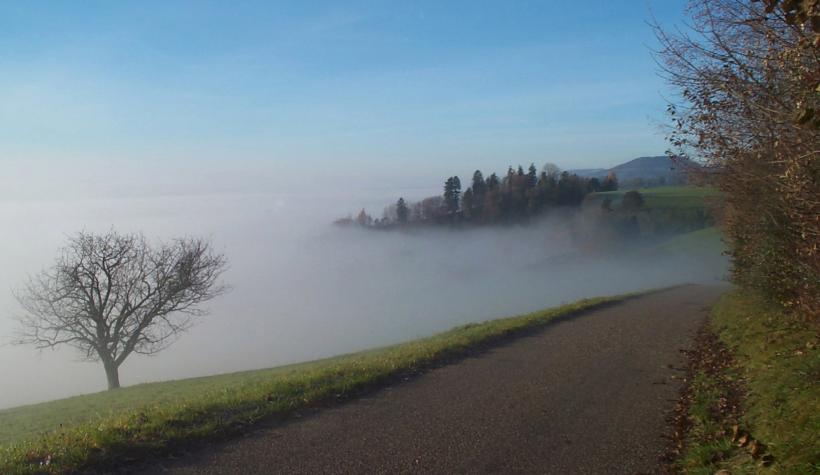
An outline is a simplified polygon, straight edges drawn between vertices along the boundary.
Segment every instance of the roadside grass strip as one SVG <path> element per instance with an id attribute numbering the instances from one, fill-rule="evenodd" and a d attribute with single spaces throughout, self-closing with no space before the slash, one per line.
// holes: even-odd
<path id="1" fill-rule="evenodd" d="M 691 474 L 739 473 L 804 474 L 820 473 L 820 353 L 816 326 L 787 315 L 749 291 L 736 290 L 723 296 L 712 311 L 710 327 L 719 341 L 711 351 L 718 354 L 722 345 L 731 353 L 731 364 L 701 365 L 690 383 L 689 430 L 684 451 L 677 465 L 681 472 Z M 729 408 L 736 387 L 741 387 L 744 393 L 737 415 Z"/>
<path id="2" fill-rule="evenodd" d="M 86 470 L 106 470 L 152 457 L 172 454 L 194 443 L 224 438 L 241 431 L 264 418 L 285 418 L 308 408 L 345 399 L 538 328 L 551 321 L 610 305 L 640 294 L 626 294 L 617 296 L 593 298 L 533 313 L 461 326 L 427 338 L 396 345 L 293 366 L 142 385 L 30 406 L 0 411 L 0 423 L 14 423 L 4 428 L 6 438 L 13 438 L 13 430 L 26 436 L 0 445 L 0 474 L 67 473 Z M 75 422 L 60 424 L 60 420 Z"/>

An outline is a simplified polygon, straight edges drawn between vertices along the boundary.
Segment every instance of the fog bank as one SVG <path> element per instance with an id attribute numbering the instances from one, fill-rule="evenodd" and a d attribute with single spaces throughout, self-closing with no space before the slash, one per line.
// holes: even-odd
<path id="1" fill-rule="evenodd" d="M 0 202 L 0 217 L 7 231 L 0 238 L 0 311 L 0 340 L 7 342 L 16 325 L 10 317 L 20 311 L 10 292 L 30 275 L 51 264 L 66 235 L 79 231 L 143 231 L 149 239 L 188 235 L 210 237 L 216 250 L 226 253 L 230 267 L 224 278 L 234 289 L 210 304 L 211 313 L 169 349 L 153 357 L 132 355 L 120 369 L 123 385 L 274 366 L 404 341 L 438 332 L 455 325 L 540 309 L 585 297 L 699 281 L 713 281 L 722 275 L 696 258 L 666 256 L 638 259 L 632 254 L 578 258 L 562 218 L 554 217 L 526 227 L 461 230 L 432 229 L 409 232 L 383 232 L 331 226 L 331 220 L 367 204 L 369 211 L 379 210 L 397 195 L 377 192 L 331 196 L 265 193 L 245 194 L 234 193 L 146 198 Z M 100 364 L 82 362 L 73 348 L 45 352 L 3 344 L 0 348 L 0 408 L 105 389 L 105 378 Z M 427 194 L 415 189 L 406 198 L 419 199 Z"/>

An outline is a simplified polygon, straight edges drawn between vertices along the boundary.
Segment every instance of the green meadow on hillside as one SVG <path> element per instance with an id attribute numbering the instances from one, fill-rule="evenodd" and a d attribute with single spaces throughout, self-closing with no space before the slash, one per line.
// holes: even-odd
<path id="1" fill-rule="evenodd" d="M 644 198 L 646 208 L 676 209 L 685 208 L 704 208 L 709 206 L 711 202 L 720 197 L 720 193 L 715 188 L 688 186 L 668 186 L 642 189 L 636 189 Z M 614 206 L 618 204 L 625 193 L 633 189 L 626 188 L 615 191 L 593 193 L 588 199 L 600 205 L 606 197 L 612 198 Z"/>
<path id="2" fill-rule="evenodd" d="M 727 249 L 726 244 L 723 239 L 723 235 L 717 226 L 712 226 L 673 237 L 661 243 L 658 248 L 671 253 L 680 254 L 694 254 L 707 253 L 713 255 L 719 255 Z"/>
<path id="3" fill-rule="evenodd" d="M 147 384 L 0 411 L 0 473 L 68 473 L 89 468 L 110 468 L 124 458 L 166 453 L 187 442 L 222 437 L 235 432 L 264 417 L 284 417 L 310 406 L 352 396 L 365 389 L 464 354 L 479 346 L 489 344 L 522 331 L 542 325 L 549 321 L 623 300 L 630 295 L 587 299 L 555 308 L 518 316 L 465 325 L 431 337 L 393 346 L 292 366 L 175 381 Z"/>
<path id="4" fill-rule="evenodd" d="M 59 428 L 97 421 L 104 421 L 141 408 L 170 404 L 181 405 L 226 394 L 239 388 L 251 387 L 273 379 L 289 377 L 327 364 L 344 362 L 346 356 L 330 359 L 265 369 L 172 381 L 141 384 L 113 391 L 105 391 L 58 400 L 0 410 L 0 446 L 26 439 L 30 439 Z"/>
<path id="5" fill-rule="evenodd" d="M 671 186 L 634 190 L 639 192 L 644 201 L 641 209 L 627 209 L 621 204 L 624 194 L 633 190 L 625 189 L 615 191 L 593 193 L 586 198 L 583 207 L 586 212 L 595 212 L 603 207 L 609 199 L 609 207 L 612 211 L 605 219 L 617 226 L 637 227 L 637 234 L 647 237 L 670 237 L 715 226 L 716 220 L 714 211 L 723 196 L 716 189 L 690 186 Z"/>

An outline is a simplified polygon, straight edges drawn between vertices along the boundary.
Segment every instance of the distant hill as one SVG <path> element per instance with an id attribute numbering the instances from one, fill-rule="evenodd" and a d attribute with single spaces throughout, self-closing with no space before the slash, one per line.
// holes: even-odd
<path id="1" fill-rule="evenodd" d="M 685 181 L 684 170 L 687 166 L 696 166 L 693 161 L 682 165 L 673 163 L 667 156 L 652 156 L 650 157 L 640 157 L 608 169 L 585 169 L 569 170 L 569 172 L 585 177 L 596 177 L 600 179 L 604 177 L 610 172 L 614 172 L 621 183 L 642 180 L 648 182 L 656 182 L 662 180 L 669 184 Z"/>
<path id="2" fill-rule="evenodd" d="M 590 178 L 595 177 L 600 179 L 605 177 L 608 173 L 608 169 L 598 168 L 591 168 L 587 169 L 578 169 L 568 170 L 569 173 L 575 174 L 579 176 L 586 177 Z"/>

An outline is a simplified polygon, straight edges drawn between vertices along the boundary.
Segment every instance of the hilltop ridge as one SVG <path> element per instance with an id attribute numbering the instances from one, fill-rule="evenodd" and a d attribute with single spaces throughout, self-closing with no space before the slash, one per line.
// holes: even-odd
<path id="1" fill-rule="evenodd" d="M 686 167 L 698 166 L 690 160 L 675 164 L 668 156 L 647 156 L 636 158 L 607 169 L 601 168 L 575 169 L 568 171 L 582 177 L 602 179 L 612 172 L 616 175 L 621 183 L 639 180 L 650 182 L 654 181 L 666 184 L 676 184 L 685 182 Z"/>

